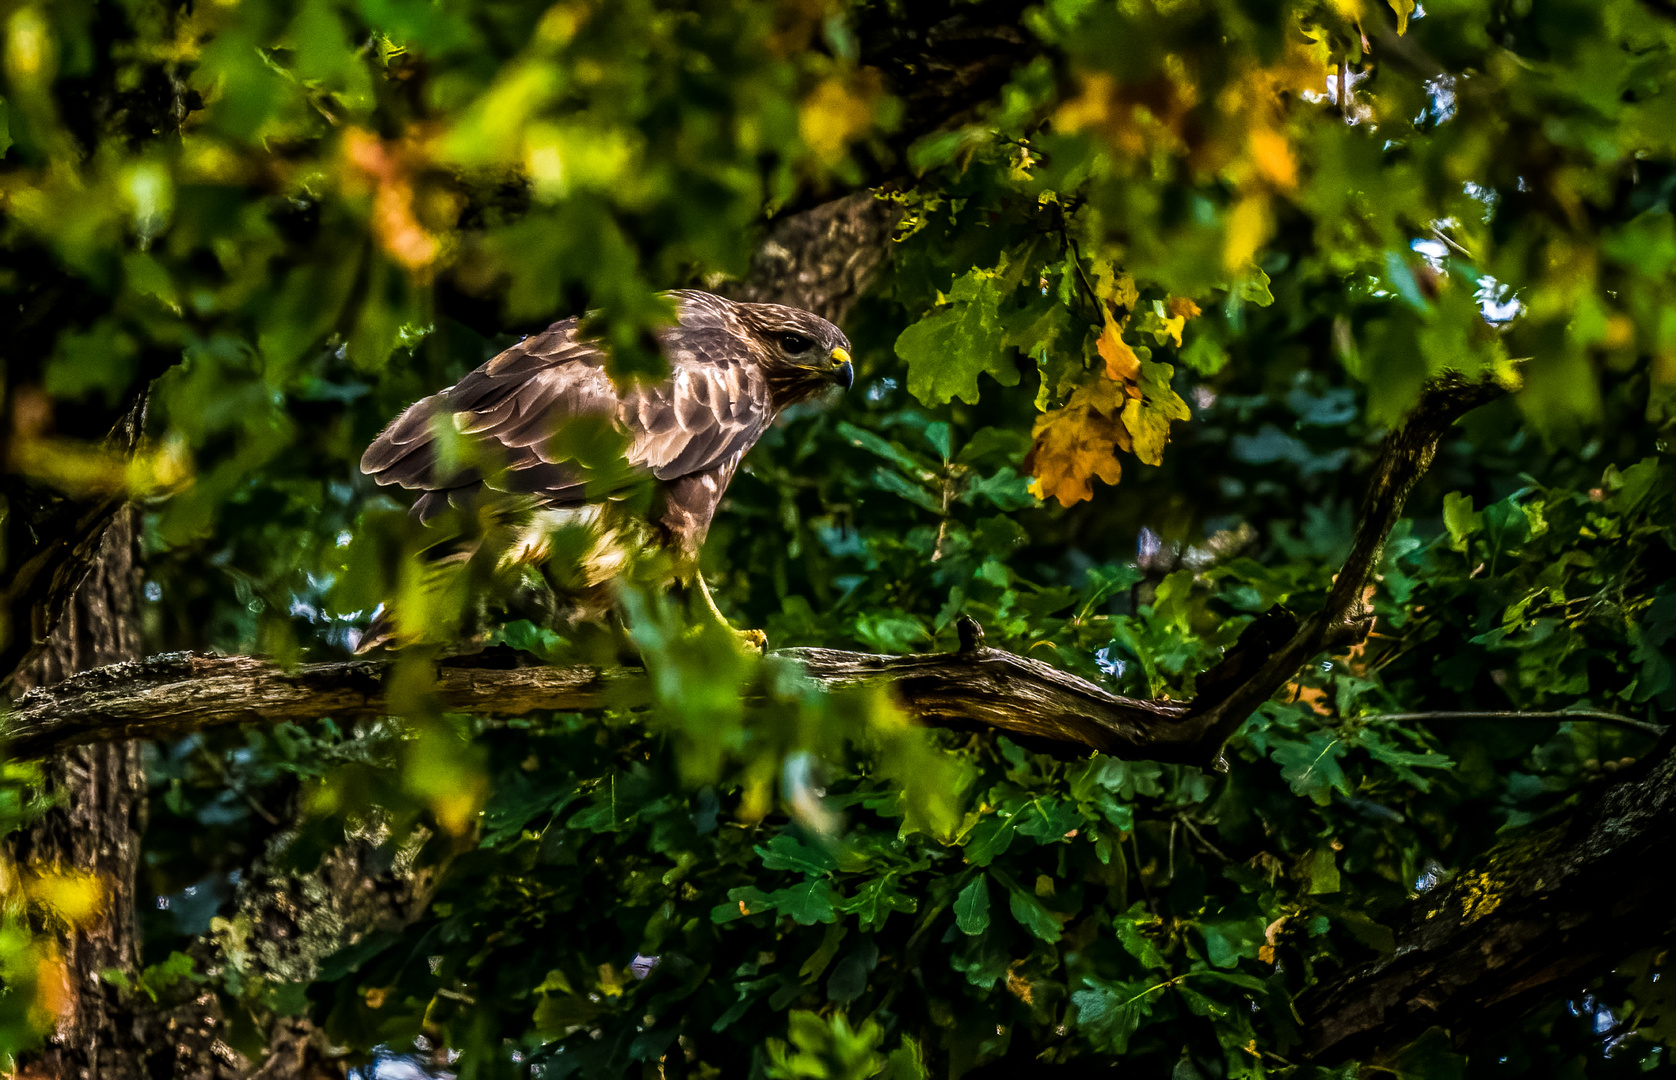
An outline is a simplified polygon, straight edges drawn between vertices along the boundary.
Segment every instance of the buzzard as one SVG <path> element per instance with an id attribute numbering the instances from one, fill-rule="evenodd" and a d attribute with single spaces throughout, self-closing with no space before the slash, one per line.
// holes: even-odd
<path id="1" fill-rule="evenodd" d="M 359 467 L 378 483 L 419 491 L 411 513 L 425 523 L 447 510 L 482 512 L 520 523 L 490 547 L 497 567 L 541 564 L 551 553 L 550 537 L 565 527 L 584 526 L 592 538 L 567 589 L 574 617 L 609 603 L 610 582 L 623 572 L 636 547 L 658 547 L 672 555 L 676 579 L 695 586 L 711 614 L 722 619 L 697 572 L 697 555 L 718 505 L 742 458 L 784 409 L 835 384 L 847 390 L 854 379 L 848 340 L 835 325 L 808 312 L 776 304 L 740 303 L 698 290 L 668 293 L 677 304 L 677 323 L 657 335 L 671 372 L 664 382 L 619 389 L 608 375 L 601 346 L 580 336 L 578 319 L 566 319 L 502 352 L 449 388 L 406 408 L 367 448 Z M 629 468 L 603 475 L 580 466 L 575 444 L 577 431 L 626 444 L 622 456 Z M 363 637 L 359 651 L 400 639 L 390 618 L 382 615 Z M 473 443 L 475 464 L 465 464 L 444 444 L 459 437 Z M 449 550 L 438 562 L 470 561 L 483 549 Z M 654 490 L 650 503 L 628 497 L 650 480 Z"/>

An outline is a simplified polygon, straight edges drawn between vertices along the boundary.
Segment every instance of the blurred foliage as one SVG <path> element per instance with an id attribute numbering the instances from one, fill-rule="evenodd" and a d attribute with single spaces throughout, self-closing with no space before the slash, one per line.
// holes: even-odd
<path id="1" fill-rule="evenodd" d="M 744 657 L 654 593 L 629 597 L 656 694 L 649 706 L 494 722 L 442 712 L 418 655 L 392 676 L 397 721 L 212 732 L 155 749 L 143 882 L 146 967 L 107 978 L 139 1002 L 222 995 L 234 1044 L 256 1054 L 275 1016 L 309 1015 L 360 1064 L 421 1053 L 466 1076 L 954 1076 L 1105 1056 L 1177 1080 L 1299 1073 L 1293 995 L 1393 946 L 1388 916 L 1514 831 L 1566 812 L 1652 745 L 1643 733 L 1578 720 L 1383 722 L 1382 713 L 1591 707 L 1656 720 L 1676 702 L 1670 432 L 1676 378 L 1675 19 L 1638 0 L 1051 1 L 1025 10 L 960 2 L 936 15 L 1016 20 L 1030 47 L 991 106 L 905 144 L 914 120 L 868 49 L 925 14 L 897 2 L 381 0 L 5 3 L 0 107 L 0 288 L 5 356 L 7 576 L 35 541 L 28 500 L 125 492 L 146 505 L 147 642 L 305 660 L 342 657 L 374 604 L 412 579 L 412 525 L 354 466 L 388 418 L 554 318 L 590 311 L 622 377 L 657 371 L 658 290 L 739 277 L 769 215 L 881 179 L 904 212 L 889 271 L 850 318 L 858 384 L 843 404 L 797 408 L 745 461 L 703 555 L 721 605 L 774 642 L 901 652 L 953 648 L 961 613 L 1004 646 L 1134 695 L 1180 698 L 1255 615 L 1319 604 L 1343 555 L 1376 440 L 1435 371 L 1485 372 L 1521 389 L 1460 426 L 1384 552 L 1371 641 L 1304 673 L 1235 736 L 1226 774 L 1104 758 L 1058 761 L 993 736 L 915 731 L 879 696 L 822 694 L 783 659 Z M 1594 988 L 1461 1049 L 1433 1036 L 1374 1066 L 1415 1075 L 1616 1076 L 1660 1067 L 1673 1035 L 1653 926 L 1646 950 Z M 391 872 L 441 875 L 417 923 L 319 939 L 280 959 L 237 906 L 256 872 L 307 875 L 345 838 L 372 845 Z M 64 1003 L 51 930 L 91 916 L 97 887 L 59 868 L 0 866 L 0 1053 L 38 1040 Z M 515 619 L 495 639 L 550 662 L 586 655 L 589 643 Z M 0 831 L 20 830 L 41 810 L 34 773 L 10 765 L 0 789 Z M 102 442 L 117 417 L 149 386 L 146 440 L 130 461 Z"/>

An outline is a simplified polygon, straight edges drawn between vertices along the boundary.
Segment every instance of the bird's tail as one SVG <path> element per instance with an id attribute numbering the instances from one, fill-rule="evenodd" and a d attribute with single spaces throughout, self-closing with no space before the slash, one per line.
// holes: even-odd
<path id="1" fill-rule="evenodd" d="M 361 634 L 354 648 L 354 655 L 364 655 L 377 649 L 387 647 L 399 647 L 401 643 L 397 642 L 397 626 L 392 612 L 387 604 L 381 603 L 374 611 L 371 623 Z"/>

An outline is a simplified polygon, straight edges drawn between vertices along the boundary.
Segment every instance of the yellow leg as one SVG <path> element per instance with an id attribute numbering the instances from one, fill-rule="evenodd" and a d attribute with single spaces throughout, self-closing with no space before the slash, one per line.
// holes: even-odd
<path id="1" fill-rule="evenodd" d="M 693 572 L 698 591 L 704 604 L 715 620 L 738 638 L 742 646 L 747 650 L 762 653 L 767 652 L 767 638 L 762 630 L 735 630 L 717 606 L 700 572 L 695 568 Z"/>

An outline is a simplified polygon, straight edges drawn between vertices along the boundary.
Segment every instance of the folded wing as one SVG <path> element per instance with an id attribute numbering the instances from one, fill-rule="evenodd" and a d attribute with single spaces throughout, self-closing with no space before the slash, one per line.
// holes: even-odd
<path id="1" fill-rule="evenodd" d="M 586 476 L 555 439 L 572 422 L 610 423 L 629 440 L 624 457 L 635 470 L 667 481 L 728 465 L 753 444 L 773 418 L 768 382 L 744 342 L 720 327 L 670 330 L 662 341 L 672 369 L 668 381 L 619 393 L 604 369 L 604 355 L 595 343 L 577 340 L 575 320 L 567 320 L 506 350 L 453 386 L 408 408 L 367 448 L 360 469 L 379 483 L 422 492 L 413 510 L 425 520 L 451 502 L 458 506 L 484 486 L 532 495 L 551 508 L 585 503 Z M 505 466 L 486 475 L 476 467 L 447 471 L 439 464 L 438 425 L 445 425 L 467 439 L 482 440 L 487 458 Z M 596 486 L 591 495 L 596 500 L 613 494 Z"/>

